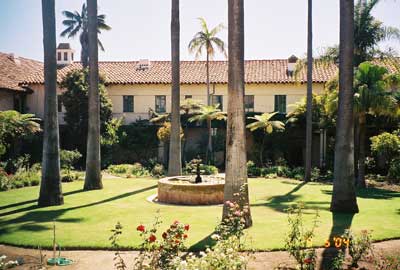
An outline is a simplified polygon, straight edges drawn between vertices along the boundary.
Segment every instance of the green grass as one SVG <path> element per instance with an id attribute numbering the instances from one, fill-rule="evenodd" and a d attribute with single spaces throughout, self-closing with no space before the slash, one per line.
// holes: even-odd
<path id="1" fill-rule="evenodd" d="M 38 195 L 38 187 L 31 187 L 4 192 L 0 192 L 0 243 L 36 247 L 50 247 L 52 242 L 52 221 L 56 219 L 57 233 L 57 242 L 64 248 L 109 248 L 110 229 L 118 222 L 122 222 L 123 228 L 121 243 L 125 248 L 137 248 L 140 240 L 135 227 L 140 223 L 151 224 L 159 209 L 164 228 L 175 220 L 190 224 L 188 244 L 193 249 L 203 248 L 221 215 L 221 206 L 207 206 L 197 207 L 160 205 L 148 202 L 145 198 L 156 193 L 157 180 L 146 178 L 135 178 L 123 180 L 113 179 L 104 180 L 104 189 L 87 192 L 80 191 L 83 185 L 81 181 L 63 184 L 65 205 L 38 209 L 35 201 Z M 304 201 L 306 209 L 305 219 L 310 222 L 317 208 L 320 214 L 320 221 L 314 241 L 314 245 L 321 246 L 331 233 L 335 234 L 350 226 L 356 231 L 364 229 L 373 230 L 373 240 L 380 240 L 400 237 L 400 193 L 385 190 L 373 189 L 359 192 L 358 202 L 361 212 L 353 217 L 348 215 L 337 215 L 333 218 L 329 210 L 330 196 L 332 188 L 330 185 L 311 183 L 305 185 L 301 182 L 282 179 L 267 180 L 263 179 L 249 179 L 250 185 L 251 207 L 254 226 L 248 230 L 249 242 L 253 248 L 261 250 L 284 248 L 283 239 L 288 228 L 285 210 L 289 205 L 297 201 Z"/>

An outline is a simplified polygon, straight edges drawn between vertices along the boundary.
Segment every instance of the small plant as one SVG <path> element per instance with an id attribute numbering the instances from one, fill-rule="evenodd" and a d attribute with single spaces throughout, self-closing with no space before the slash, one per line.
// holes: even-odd
<path id="1" fill-rule="evenodd" d="M 319 168 L 318 167 L 314 167 L 313 169 L 312 167 L 311 176 L 311 181 L 318 181 L 320 179 L 320 175 L 321 173 Z"/>
<path id="2" fill-rule="evenodd" d="M 360 235 L 359 236 L 355 236 L 351 230 L 346 230 L 344 237 L 345 237 L 350 240 L 349 247 L 349 255 L 350 255 L 352 259 L 351 263 L 351 267 L 358 267 L 358 262 L 369 253 L 372 251 L 372 241 L 371 232 L 370 232 L 366 230 L 362 230 Z"/>
<path id="3" fill-rule="evenodd" d="M 333 260 L 332 261 L 330 266 L 330 270 L 341 270 L 345 260 L 345 252 L 343 250 L 339 249 L 337 254 Z"/>
<path id="4" fill-rule="evenodd" d="M 119 246 L 118 242 L 119 238 L 122 233 L 122 226 L 118 221 L 114 229 L 111 230 L 112 234 L 110 238 L 109 239 L 111 243 L 112 248 L 117 250 L 116 251 L 114 257 L 114 265 L 117 270 L 125 270 L 128 268 L 127 267 L 123 259 L 119 250 Z"/>
<path id="5" fill-rule="evenodd" d="M 4 255 L 3 255 L 1 256 L 0 257 L 0 270 L 11 269 L 9 268 L 14 268 L 14 267 L 19 265 L 19 262 L 17 261 L 7 261 L 6 263 L 6 258 L 8 258 Z"/>
<path id="6" fill-rule="evenodd" d="M 400 158 L 395 158 L 397 159 L 393 159 L 390 163 L 388 174 L 388 177 L 391 182 L 396 183 L 400 183 Z"/>
<path id="7" fill-rule="evenodd" d="M 308 229 L 305 228 L 303 221 L 303 215 L 304 207 L 302 204 L 298 204 L 293 206 L 288 209 L 288 222 L 290 228 L 285 240 L 285 248 L 289 253 L 289 254 L 295 258 L 298 264 L 299 269 L 304 270 L 311 270 L 315 269 L 316 257 L 315 248 L 312 247 L 312 239 L 314 236 L 314 231 L 317 226 L 317 222 L 319 215 L 317 211 L 312 226 L 312 227 Z"/>
<path id="8" fill-rule="evenodd" d="M 387 256 L 380 254 L 374 257 L 374 265 L 376 270 L 400 270 L 400 257 L 399 255 L 393 256 Z"/>
<path id="9" fill-rule="evenodd" d="M 65 170 L 67 174 L 63 176 L 61 180 L 63 182 L 71 182 L 75 179 L 71 172 L 73 169 L 74 163 L 75 165 L 82 156 L 82 154 L 77 150 L 70 151 L 68 150 L 61 150 L 60 153 L 60 162 L 61 168 Z"/>
<path id="10" fill-rule="evenodd" d="M 248 176 L 254 177 L 262 175 L 261 174 L 261 169 L 258 167 L 256 165 L 253 161 L 249 160 L 247 163 L 247 168 Z"/>
<path id="11" fill-rule="evenodd" d="M 161 164 L 155 164 L 152 169 L 151 171 L 151 175 L 154 177 L 160 178 L 161 177 L 165 175 L 165 169 L 163 165 Z"/>
<path id="12" fill-rule="evenodd" d="M 207 165 L 200 163 L 200 168 L 201 174 L 206 175 L 218 174 L 218 168 L 212 165 Z M 194 174 L 196 171 L 197 165 L 199 162 L 199 160 L 198 159 L 194 159 L 187 163 L 184 169 L 184 173 L 189 174 Z"/>
<path id="13" fill-rule="evenodd" d="M 178 221 L 174 221 L 167 230 L 162 233 L 161 238 L 157 239 L 157 232 L 160 225 L 162 223 L 159 216 L 157 216 L 152 226 L 148 229 L 142 224 L 136 227 L 139 232 L 142 239 L 142 243 L 140 246 L 140 254 L 135 258 L 134 269 L 142 270 L 143 269 L 175 269 L 174 264 L 175 258 L 179 257 L 179 252 L 185 249 L 184 243 L 188 237 L 187 232 L 191 226 L 183 224 Z"/>

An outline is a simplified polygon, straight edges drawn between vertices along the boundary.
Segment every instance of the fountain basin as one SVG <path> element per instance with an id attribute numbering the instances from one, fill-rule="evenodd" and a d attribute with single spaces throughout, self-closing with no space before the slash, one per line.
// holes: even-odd
<path id="1" fill-rule="evenodd" d="M 174 176 L 160 179 L 158 182 L 158 202 L 164 203 L 184 205 L 209 205 L 222 204 L 224 197 L 224 177 L 220 176 L 202 176 L 203 182 L 198 184 L 194 183 L 194 176 Z"/>

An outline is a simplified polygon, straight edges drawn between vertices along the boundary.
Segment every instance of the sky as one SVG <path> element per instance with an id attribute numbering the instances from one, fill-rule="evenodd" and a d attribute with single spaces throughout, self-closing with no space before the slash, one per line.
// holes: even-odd
<path id="1" fill-rule="evenodd" d="M 159 60 L 170 60 L 170 10 L 171 0 L 98 0 L 99 14 L 106 14 L 106 22 L 112 27 L 112 31 L 106 31 L 101 34 L 100 38 L 105 48 L 105 52 L 99 51 L 99 59 L 105 61 L 125 61 L 142 59 Z M 299 57 L 305 57 L 307 37 L 307 0 L 245 0 L 245 59 L 279 59 L 286 58 L 293 54 Z M 13 53 L 20 56 L 39 60 L 43 59 L 41 0 L 0 0 L 0 24 L 3 28 L 0 32 L 0 52 Z M 201 29 L 197 17 L 204 17 L 210 28 L 222 22 L 227 27 L 227 0 L 180 0 L 181 46 L 181 60 L 195 60 L 194 56 L 188 52 L 187 45 L 196 32 Z M 339 0 L 314 0 L 313 18 L 314 22 L 314 50 L 317 55 L 324 47 L 337 44 L 339 37 Z M 57 42 L 69 42 L 76 51 L 76 60 L 80 51 L 79 38 L 71 39 L 61 38 L 59 35 L 65 27 L 61 24 L 63 19 L 62 10 L 80 11 L 83 0 L 56 0 Z M 373 12 L 376 18 L 388 25 L 400 28 L 400 0 L 382 0 Z M 379 44 L 383 49 L 391 47 L 400 52 L 400 41 L 396 40 Z M 227 30 L 224 30 L 218 35 L 227 42 Z M 218 53 L 214 59 L 223 59 L 223 55 Z"/>

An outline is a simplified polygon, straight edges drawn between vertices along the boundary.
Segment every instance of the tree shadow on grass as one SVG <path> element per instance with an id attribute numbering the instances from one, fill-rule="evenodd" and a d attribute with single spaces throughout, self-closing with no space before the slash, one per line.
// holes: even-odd
<path id="1" fill-rule="evenodd" d="M 217 232 L 215 232 L 215 231 L 213 232 L 202 239 L 196 243 L 189 247 L 189 250 L 195 252 L 204 250 L 208 247 L 212 247 L 217 243 L 210 237 Z"/>
<path id="2" fill-rule="evenodd" d="M 355 214 L 341 213 L 332 213 L 332 226 L 329 238 L 330 243 L 330 247 L 324 249 L 322 255 L 322 259 L 319 270 L 331 269 L 331 265 L 333 261 L 338 255 L 340 249 L 336 248 L 333 239 L 335 237 L 340 237 L 344 234 L 345 230 L 350 229 L 354 215 Z M 342 249 L 346 246 L 342 245 Z"/>
<path id="3" fill-rule="evenodd" d="M 276 211 L 283 213 L 287 213 L 287 209 L 301 196 L 294 194 L 307 184 L 307 182 L 302 182 L 297 184 L 294 188 L 287 193 L 283 195 L 278 195 L 270 198 L 264 203 L 255 203 L 251 204 L 251 207 L 255 207 L 264 206 L 274 209 Z M 323 206 L 329 204 L 329 202 L 321 201 L 302 201 L 305 209 L 312 209 L 325 210 L 329 209 L 329 206 Z M 288 182 L 290 185 L 294 183 Z"/>
<path id="4" fill-rule="evenodd" d="M 59 218 L 68 211 L 80 209 L 98 205 L 125 198 L 131 196 L 154 189 L 158 185 L 152 185 L 152 186 L 129 192 L 122 194 L 109 198 L 91 203 L 68 208 L 52 210 L 50 209 L 51 207 L 42 208 L 36 211 L 30 211 L 23 214 L 22 216 L 9 220 L 0 221 L 0 233 L 8 233 L 10 229 L 2 228 L 3 226 L 12 225 L 14 231 L 15 227 L 13 226 L 23 223 L 17 227 L 17 230 L 39 231 L 49 229 L 45 226 L 36 223 L 43 223 L 50 222 L 54 220 L 61 222 L 71 222 L 75 223 L 78 222 L 82 222 L 83 218 L 79 218 L 61 219 Z M 18 213 L 25 211 L 22 209 L 18 209 L 20 210 L 11 211 L 7 213 L 4 213 L 0 216 L 4 216 Z M 31 224 L 26 228 L 26 223 Z M 33 223 L 35 226 L 31 226 Z"/>
<path id="5" fill-rule="evenodd" d="M 35 200 L 30 200 L 16 203 L 12 204 L 4 205 L 5 206 L 0 206 L 0 211 L 8 208 L 12 208 L 20 206 L 27 204 L 33 203 L 37 202 L 37 199 L 33 199 Z M 76 194 L 79 193 L 84 192 L 84 190 L 76 190 L 72 191 L 64 193 L 63 194 L 64 197 L 70 195 Z M 3 214 L 5 213 L 1 214 L 0 215 L 1 216 L 5 215 Z M 31 209 L 28 209 L 25 211 L 29 210 Z"/>
<path id="6" fill-rule="evenodd" d="M 370 188 L 357 189 L 357 197 L 361 198 L 372 199 L 385 199 L 400 198 L 400 192 L 370 187 Z M 332 195 L 332 191 L 330 190 L 324 190 L 321 192 L 328 195 Z"/>

